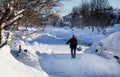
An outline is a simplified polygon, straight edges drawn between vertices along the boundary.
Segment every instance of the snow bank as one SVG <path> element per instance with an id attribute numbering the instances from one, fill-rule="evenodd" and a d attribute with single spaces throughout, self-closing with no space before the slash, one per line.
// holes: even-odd
<path id="1" fill-rule="evenodd" d="M 116 32 L 115 32 L 111 34 L 106 38 L 98 42 L 95 42 L 90 48 L 85 51 L 87 52 L 97 54 L 104 57 L 108 59 L 112 59 L 116 58 L 119 64 L 120 62 L 120 31 Z"/>
<path id="2" fill-rule="evenodd" d="M 35 68 L 39 70 L 41 70 L 39 63 L 38 58 L 28 51 L 27 52 L 23 51 L 22 50 L 20 54 L 19 52 L 19 54 L 16 58 L 21 62 L 27 65 Z"/>
<path id="3" fill-rule="evenodd" d="M 48 76 L 45 72 L 41 70 L 37 70 L 31 67 L 27 66 L 22 63 L 21 63 L 17 60 L 11 55 L 9 46 L 6 46 L 0 49 L 0 69 L 1 67 L 0 72 L 0 76 L 3 77 L 48 77 Z"/>
<path id="4" fill-rule="evenodd" d="M 116 24 L 112 27 L 110 27 L 106 29 L 107 34 L 109 34 L 113 33 L 117 31 L 120 31 L 120 24 Z"/>
<path id="5" fill-rule="evenodd" d="M 95 48 L 99 54 L 102 54 L 108 57 L 114 58 L 112 57 L 116 56 L 120 57 L 120 31 L 118 32 L 116 32 L 112 34 L 108 37 L 102 40 L 98 43 L 96 48 Z"/>
<path id="6" fill-rule="evenodd" d="M 74 27 L 75 28 L 63 27 L 57 27 L 47 26 L 45 29 L 45 30 L 42 35 L 41 34 L 40 32 L 40 35 L 42 36 L 40 36 L 36 38 L 34 38 L 33 34 L 32 37 L 33 39 L 34 40 L 30 41 L 26 39 L 28 41 L 31 43 L 35 42 L 36 41 L 40 43 L 49 44 L 55 44 L 53 45 L 60 44 L 65 44 L 68 39 L 72 37 L 73 34 L 76 35 L 76 36 L 78 39 L 79 44 L 91 44 L 95 42 L 96 41 L 98 41 L 106 37 L 106 35 L 101 34 L 103 33 L 98 33 L 97 29 L 93 30 L 95 31 L 93 33 L 92 30 L 87 27 L 83 29 L 78 28 Z"/>

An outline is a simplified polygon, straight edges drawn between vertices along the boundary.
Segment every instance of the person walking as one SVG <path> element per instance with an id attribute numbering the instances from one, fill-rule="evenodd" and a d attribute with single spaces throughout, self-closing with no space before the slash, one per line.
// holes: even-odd
<path id="1" fill-rule="evenodd" d="M 78 42 L 77 44 L 77 39 L 75 35 L 73 35 L 72 38 L 69 39 L 66 43 L 66 44 L 70 44 L 71 54 L 71 58 L 76 58 L 76 50 L 77 46 Z"/>

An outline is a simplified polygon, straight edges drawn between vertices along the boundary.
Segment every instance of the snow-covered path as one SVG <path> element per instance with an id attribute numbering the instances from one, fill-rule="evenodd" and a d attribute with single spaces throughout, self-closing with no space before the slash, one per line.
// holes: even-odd
<path id="1" fill-rule="evenodd" d="M 78 54 L 76 59 L 72 59 L 70 58 L 70 54 L 50 54 L 52 55 L 44 54 L 40 54 L 38 51 L 36 54 L 41 57 L 39 61 L 40 61 L 40 65 L 44 71 L 48 73 L 50 76 L 51 77 L 119 77 L 120 75 L 119 71 L 120 71 L 120 66 L 118 70 L 118 67 L 117 67 L 119 64 L 115 62 L 111 61 L 110 59 L 106 59 L 96 55 L 92 54 L 90 54 L 86 53 L 82 55 L 80 54 Z"/>
<path id="2" fill-rule="evenodd" d="M 42 53 L 38 51 L 36 53 L 39 57 L 39 62 L 40 66 L 43 70 L 44 71 L 49 75 L 51 76 L 49 77 L 119 77 L 120 75 L 120 66 L 116 60 L 108 59 L 102 57 L 97 55 L 84 52 L 84 50 L 88 48 L 89 47 L 81 46 L 83 50 L 81 51 L 77 51 L 77 54 L 76 59 L 71 59 L 69 46 L 67 45 L 51 45 L 47 44 L 46 47 L 40 49 L 46 50 L 47 48 L 47 51 L 43 53 Z"/>
<path id="3" fill-rule="evenodd" d="M 120 64 L 115 60 L 111 59 L 107 59 L 97 55 L 85 52 L 83 51 L 89 47 L 81 46 L 84 49 L 81 51 L 77 51 L 77 54 L 76 59 L 71 59 L 69 46 L 67 45 L 55 45 L 36 43 L 38 42 L 35 43 L 31 45 L 27 44 L 28 45 L 23 47 L 28 48 L 27 50 L 31 53 L 38 56 L 39 57 L 34 60 L 37 60 L 38 58 L 38 64 L 34 63 L 31 63 L 31 64 L 36 65 L 40 64 L 39 65 L 40 70 L 41 69 L 49 75 L 51 76 L 49 77 L 120 77 Z M 25 61 L 23 57 L 22 59 L 24 61 Z M 32 59 L 34 59 L 33 57 Z M 25 64 L 27 64 L 26 62 Z M 30 64 L 30 61 L 29 63 Z"/>

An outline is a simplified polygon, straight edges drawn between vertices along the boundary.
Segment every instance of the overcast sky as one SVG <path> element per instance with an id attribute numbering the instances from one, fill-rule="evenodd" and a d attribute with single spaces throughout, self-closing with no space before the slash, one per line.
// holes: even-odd
<path id="1" fill-rule="evenodd" d="M 64 8 L 63 13 L 62 11 L 61 16 L 63 16 L 69 14 L 74 6 L 76 6 L 80 5 L 80 4 L 82 0 L 71 0 L 70 2 L 66 2 Z M 109 0 L 110 4 L 111 5 L 116 8 L 119 8 L 120 10 L 120 0 Z"/>

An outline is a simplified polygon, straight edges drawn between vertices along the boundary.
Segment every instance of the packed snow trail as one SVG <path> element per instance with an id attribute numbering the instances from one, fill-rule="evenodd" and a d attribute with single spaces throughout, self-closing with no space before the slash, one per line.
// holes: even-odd
<path id="1" fill-rule="evenodd" d="M 81 54 L 77 54 L 77 58 L 76 59 L 72 59 L 70 58 L 70 54 L 50 54 L 52 55 L 44 54 L 39 53 L 41 52 L 36 52 L 37 55 L 41 57 L 39 61 L 40 61 L 40 65 L 44 71 L 46 71 L 50 76 L 51 77 L 120 77 L 120 68 L 119 64 L 115 61 L 113 62 L 112 60 L 104 58 L 101 57 L 93 54 L 90 54 L 86 53 L 82 55 Z M 117 67 L 118 65 L 119 67 Z"/>

